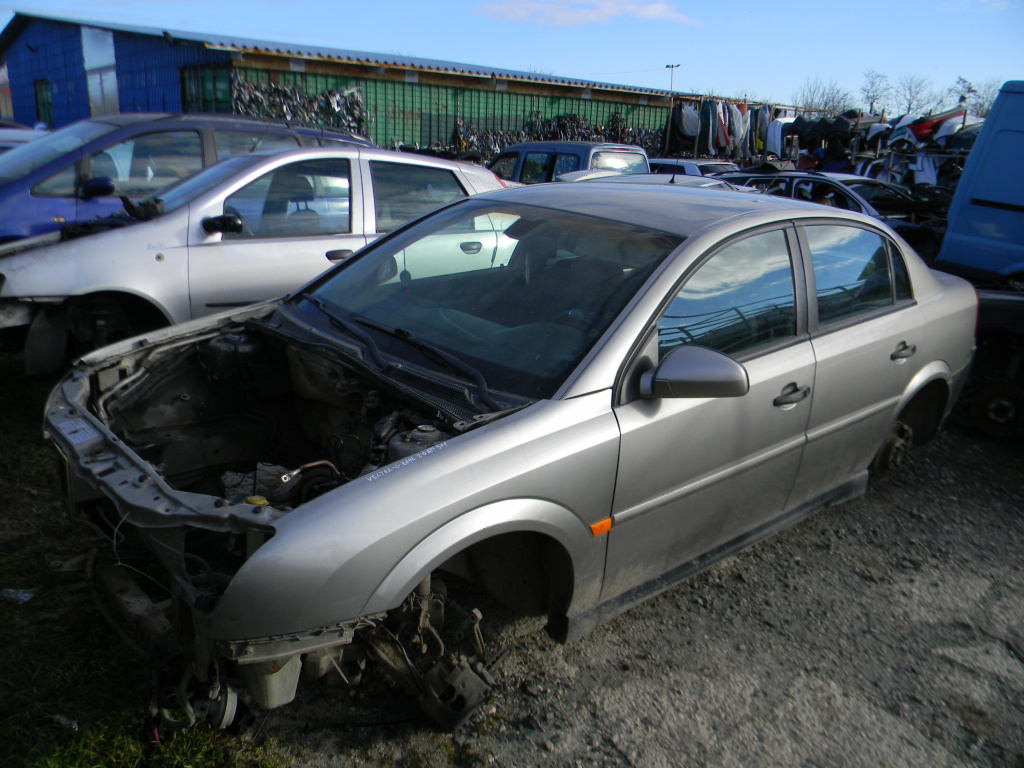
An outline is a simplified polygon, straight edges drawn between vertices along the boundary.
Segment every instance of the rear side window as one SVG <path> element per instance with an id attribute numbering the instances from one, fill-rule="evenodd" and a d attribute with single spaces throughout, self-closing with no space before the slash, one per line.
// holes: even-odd
<path id="1" fill-rule="evenodd" d="M 557 154 L 554 169 L 552 174 L 554 178 L 566 173 L 572 172 L 580 169 L 580 160 L 579 156 L 571 154 Z"/>
<path id="2" fill-rule="evenodd" d="M 498 177 L 505 180 L 512 180 L 516 162 L 518 158 L 518 152 L 513 152 L 501 156 L 490 166 L 490 170 Z"/>
<path id="3" fill-rule="evenodd" d="M 545 152 L 530 152 L 525 155 L 520 176 L 520 181 L 527 184 L 534 183 L 545 182 L 550 180 L 547 174 L 547 169 L 550 157 L 550 154 Z"/>
<path id="4" fill-rule="evenodd" d="M 692 344 L 708 347 L 731 355 L 738 354 L 781 340 L 794 337 L 796 333 L 796 319 L 793 269 L 785 234 L 781 229 L 754 235 L 726 246 L 704 263 L 685 283 L 658 322 L 659 357 L 663 359 L 675 347 Z"/>
<path id="5" fill-rule="evenodd" d="M 816 289 L 819 327 L 827 327 L 893 305 L 893 291 L 886 240 L 877 233 L 851 226 L 837 225 L 813 225 L 803 228 L 810 250 Z M 909 284 L 903 289 L 909 292 Z"/>
<path id="6" fill-rule="evenodd" d="M 201 141 L 199 133 L 192 131 L 174 131 L 141 135 L 107 148 L 90 156 L 90 172 L 92 178 L 105 177 L 114 181 L 114 195 L 143 196 L 156 192 L 202 169 Z"/>
<path id="7" fill-rule="evenodd" d="M 398 163 L 371 161 L 370 165 L 375 207 L 377 233 L 388 232 L 410 221 L 467 195 L 452 171 L 442 168 Z"/>

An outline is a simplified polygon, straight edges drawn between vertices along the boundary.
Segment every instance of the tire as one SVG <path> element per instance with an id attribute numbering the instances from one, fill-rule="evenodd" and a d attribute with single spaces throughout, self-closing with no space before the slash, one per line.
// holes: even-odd
<path id="1" fill-rule="evenodd" d="M 997 437 L 1008 437 L 1016 433 L 1020 419 L 1020 410 L 1019 406 L 1021 395 L 1020 387 L 1009 379 L 992 379 L 980 384 L 972 394 L 970 405 L 972 422 L 977 428 L 990 435 Z"/>

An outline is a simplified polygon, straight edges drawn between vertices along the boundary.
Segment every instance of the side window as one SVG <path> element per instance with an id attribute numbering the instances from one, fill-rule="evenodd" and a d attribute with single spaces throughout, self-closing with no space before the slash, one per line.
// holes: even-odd
<path id="1" fill-rule="evenodd" d="M 49 197 L 70 197 L 75 195 L 76 189 L 76 180 L 78 172 L 79 163 L 74 163 L 33 187 L 31 191 L 34 196 Z"/>
<path id="2" fill-rule="evenodd" d="M 552 175 L 554 179 L 563 174 L 579 170 L 580 166 L 580 160 L 577 155 L 567 154 L 557 154 Z"/>
<path id="3" fill-rule="evenodd" d="M 894 293 L 896 302 L 899 303 L 913 300 L 913 297 L 909 273 L 902 255 L 897 247 L 889 242 L 889 249 L 893 271 Z"/>
<path id="4" fill-rule="evenodd" d="M 793 269 L 784 230 L 775 230 L 757 234 L 725 246 L 688 278 L 657 324 L 660 359 L 677 346 L 691 344 L 704 346 L 729 354 L 738 354 L 797 334 Z"/>
<path id="5" fill-rule="evenodd" d="M 845 225 L 816 225 L 803 228 L 810 250 L 817 296 L 819 327 L 824 327 L 892 305 L 893 299 L 886 240 L 880 235 L 867 230 Z"/>
<path id="6" fill-rule="evenodd" d="M 537 152 L 526 153 L 520 175 L 520 181 L 523 183 L 535 183 L 549 181 L 546 172 L 550 157 L 549 153 Z"/>
<path id="7" fill-rule="evenodd" d="M 313 236 L 350 232 L 350 167 L 348 159 L 323 159 L 301 162 L 281 167 L 249 184 L 225 199 L 224 213 L 235 213 L 243 219 L 243 232 L 226 238 Z"/>
<path id="8" fill-rule="evenodd" d="M 281 151 L 298 148 L 299 144 L 298 139 L 292 135 L 237 131 L 214 131 L 214 138 L 218 162 L 233 156 L 259 151 Z"/>
<path id="9" fill-rule="evenodd" d="M 516 162 L 518 158 L 518 152 L 513 152 L 501 156 L 490 166 L 490 170 L 501 179 L 508 180 L 512 180 Z"/>
<path id="10" fill-rule="evenodd" d="M 90 158 L 90 172 L 92 177 L 107 177 L 114 181 L 115 195 L 144 196 L 158 191 L 177 181 L 193 174 L 202 168 L 201 142 L 199 133 L 191 131 L 181 131 L 149 134 L 137 137 L 113 146 L 94 154 Z"/>
<path id="11" fill-rule="evenodd" d="M 744 180 L 741 178 L 730 179 L 730 181 L 755 188 L 759 190 L 763 193 L 778 196 L 788 196 L 787 188 L 788 182 L 784 179 L 778 179 L 770 177 L 766 178 L 763 177 L 759 178 L 755 177 Z"/>
<path id="12" fill-rule="evenodd" d="M 370 165 L 375 207 L 377 232 L 388 232 L 410 221 L 467 195 L 454 174 L 447 169 L 400 163 L 372 161 Z"/>

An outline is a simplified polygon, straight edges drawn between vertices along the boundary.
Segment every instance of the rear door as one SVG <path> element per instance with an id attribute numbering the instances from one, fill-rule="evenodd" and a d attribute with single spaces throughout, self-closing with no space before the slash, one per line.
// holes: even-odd
<path id="1" fill-rule="evenodd" d="M 808 442 L 792 502 L 808 501 L 865 471 L 886 436 L 902 394 L 923 364 L 927 334 L 923 316 L 914 300 L 906 267 L 898 248 L 885 234 L 855 223 L 822 221 L 797 227 L 804 253 L 810 294 L 809 319 L 814 355 L 817 361 L 816 384 L 808 428 Z"/>
<path id="2" fill-rule="evenodd" d="M 364 196 L 366 200 L 364 230 L 369 236 L 384 234 L 454 201 L 468 197 L 469 193 L 455 172 L 448 168 L 419 163 L 363 159 Z"/>

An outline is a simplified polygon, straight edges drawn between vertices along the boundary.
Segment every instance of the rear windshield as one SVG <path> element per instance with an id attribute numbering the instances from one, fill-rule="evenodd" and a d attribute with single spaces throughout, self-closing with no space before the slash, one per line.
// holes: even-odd
<path id="1" fill-rule="evenodd" d="M 599 151 L 592 156 L 591 169 L 613 170 L 625 173 L 649 173 L 649 166 L 646 157 L 639 153 L 616 151 Z"/>
<path id="2" fill-rule="evenodd" d="M 9 151 L 0 156 L 0 183 L 15 181 L 69 153 L 75 152 L 91 141 L 117 129 L 116 125 L 85 120 L 59 130 Z"/>

